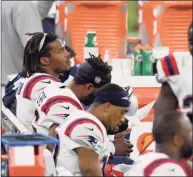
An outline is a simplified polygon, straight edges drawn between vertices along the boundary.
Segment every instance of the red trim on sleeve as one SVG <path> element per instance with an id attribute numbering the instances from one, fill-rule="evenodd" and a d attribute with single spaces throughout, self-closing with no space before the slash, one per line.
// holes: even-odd
<path id="1" fill-rule="evenodd" d="M 58 103 L 65 103 L 63 102 L 69 103 L 74 106 L 79 110 L 83 110 L 83 107 L 74 99 L 70 97 L 64 96 L 60 95 L 62 96 L 55 96 L 48 99 L 45 104 L 41 107 L 41 111 L 45 113 L 47 115 L 49 111 L 52 106 Z"/>
<path id="2" fill-rule="evenodd" d="M 181 167 L 184 171 L 187 177 L 188 175 L 185 169 L 177 162 L 173 160 L 169 159 L 158 159 L 156 160 L 155 160 L 148 164 L 144 169 L 144 176 L 151 176 L 151 175 L 155 169 L 163 164 L 170 163 L 175 164 Z"/>
<path id="3" fill-rule="evenodd" d="M 165 75 L 168 77 L 170 75 L 169 70 L 167 66 L 167 64 L 165 58 L 161 58 L 163 59 L 160 59 L 161 64 Z"/>
<path id="4" fill-rule="evenodd" d="M 32 90 L 37 83 L 46 79 L 52 80 L 53 81 L 58 82 L 58 80 L 50 76 L 46 75 L 39 75 L 41 76 L 36 76 L 29 80 L 29 81 L 25 86 L 23 94 L 23 97 L 27 99 L 31 99 L 31 94 Z"/>
<path id="5" fill-rule="evenodd" d="M 179 73 L 179 72 L 176 60 L 175 59 L 173 54 L 170 54 L 169 57 L 169 59 L 172 65 L 173 70 L 175 75 L 178 75 Z"/>
<path id="6" fill-rule="evenodd" d="M 90 119 L 86 118 L 81 118 L 77 119 L 70 123 L 67 127 L 64 133 L 65 135 L 70 136 L 75 127 L 80 126 L 78 125 L 89 123 L 95 125 L 101 133 L 103 138 L 103 143 L 104 141 L 104 137 L 103 132 L 100 126 L 94 121 Z"/>

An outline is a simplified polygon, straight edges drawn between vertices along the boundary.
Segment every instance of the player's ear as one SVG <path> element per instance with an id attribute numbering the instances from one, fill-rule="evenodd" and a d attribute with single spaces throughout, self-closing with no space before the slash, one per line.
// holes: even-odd
<path id="1" fill-rule="evenodd" d="M 105 113 L 109 113 L 110 111 L 111 104 L 108 102 L 107 101 L 104 105 L 104 111 Z"/>
<path id="2" fill-rule="evenodd" d="M 94 87 L 92 83 L 87 83 L 89 84 L 85 84 L 85 90 L 87 95 L 88 95 L 93 92 L 94 88 Z"/>
<path id="3" fill-rule="evenodd" d="M 40 60 L 40 65 L 46 66 L 49 65 L 49 61 L 50 62 L 48 58 L 46 57 L 41 57 Z"/>
<path id="4" fill-rule="evenodd" d="M 175 135 L 173 138 L 173 142 L 175 146 L 180 147 L 182 146 L 184 142 L 182 137 L 178 135 Z"/>

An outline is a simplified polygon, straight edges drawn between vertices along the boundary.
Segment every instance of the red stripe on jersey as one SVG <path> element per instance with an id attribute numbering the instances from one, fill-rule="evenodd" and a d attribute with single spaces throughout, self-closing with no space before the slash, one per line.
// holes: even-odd
<path id="1" fill-rule="evenodd" d="M 193 174 L 192 167 L 193 169 L 192 164 L 192 162 L 193 160 L 191 156 L 190 158 L 181 160 L 180 165 L 181 163 L 181 165 L 187 172 L 188 176 L 193 176 Z M 191 164 L 188 164 L 189 163 Z"/>
<path id="2" fill-rule="evenodd" d="M 178 75 L 179 73 L 179 72 L 176 60 L 175 59 L 173 54 L 171 54 L 168 56 L 170 61 L 172 65 L 173 70 L 175 75 Z"/>
<path id="3" fill-rule="evenodd" d="M 75 127 L 76 127 L 82 124 L 89 123 L 90 123 L 96 126 L 101 133 L 103 138 L 103 143 L 104 141 L 104 137 L 103 132 L 100 126 L 94 121 L 90 119 L 86 118 L 80 118 L 78 119 L 77 119 L 70 123 L 67 127 L 64 133 L 65 135 L 70 136 Z"/>
<path id="4" fill-rule="evenodd" d="M 46 75 L 39 75 L 41 76 L 36 76 L 34 77 L 30 80 L 29 81 L 25 86 L 23 94 L 23 97 L 27 99 L 31 99 L 31 93 L 33 88 L 37 83 L 46 79 L 52 80 L 53 81 L 58 82 L 58 80 L 50 76 Z"/>
<path id="5" fill-rule="evenodd" d="M 181 167 L 184 171 L 187 177 L 187 175 L 188 175 L 185 169 L 177 162 L 173 160 L 169 159 L 159 159 L 155 160 L 149 164 L 144 168 L 144 176 L 151 176 L 153 172 L 155 169 L 163 164 L 170 163 L 175 164 Z"/>
<path id="6" fill-rule="evenodd" d="M 64 96 L 56 96 L 49 98 L 46 102 L 41 108 L 41 111 L 45 113 L 47 116 L 47 114 L 52 106 L 58 103 L 69 103 L 74 106 L 79 110 L 84 110 L 82 106 L 74 99 L 70 97 Z"/>
<path id="7" fill-rule="evenodd" d="M 163 59 L 160 59 L 163 70 L 166 76 L 169 76 L 170 75 L 169 70 L 167 66 L 167 64 L 165 58 L 161 58 Z"/>

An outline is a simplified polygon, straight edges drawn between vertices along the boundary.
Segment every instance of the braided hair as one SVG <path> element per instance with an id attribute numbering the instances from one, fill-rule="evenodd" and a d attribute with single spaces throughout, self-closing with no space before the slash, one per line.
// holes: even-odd
<path id="1" fill-rule="evenodd" d="M 90 57 L 90 58 L 85 59 L 91 66 L 97 70 L 100 70 L 102 73 L 107 74 L 111 73 L 112 69 L 113 68 L 109 65 L 108 64 L 108 63 L 103 61 L 101 57 L 101 55 L 100 55 L 97 57 L 89 53 Z"/>

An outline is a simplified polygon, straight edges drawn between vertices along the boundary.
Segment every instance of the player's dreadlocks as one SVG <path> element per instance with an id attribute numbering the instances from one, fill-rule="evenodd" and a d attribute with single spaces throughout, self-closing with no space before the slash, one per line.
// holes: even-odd
<path id="1" fill-rule="evenodd" d="M 91 66 L 97 70 L 99 70 L 105 74 L 107 74 L 111 73 L 112 69 L 113 68 L 101 59 L 101 55 L 100 55 L 97 57 L 91 54 L 90 53 L 90 58 L 85 59 Z"/>

